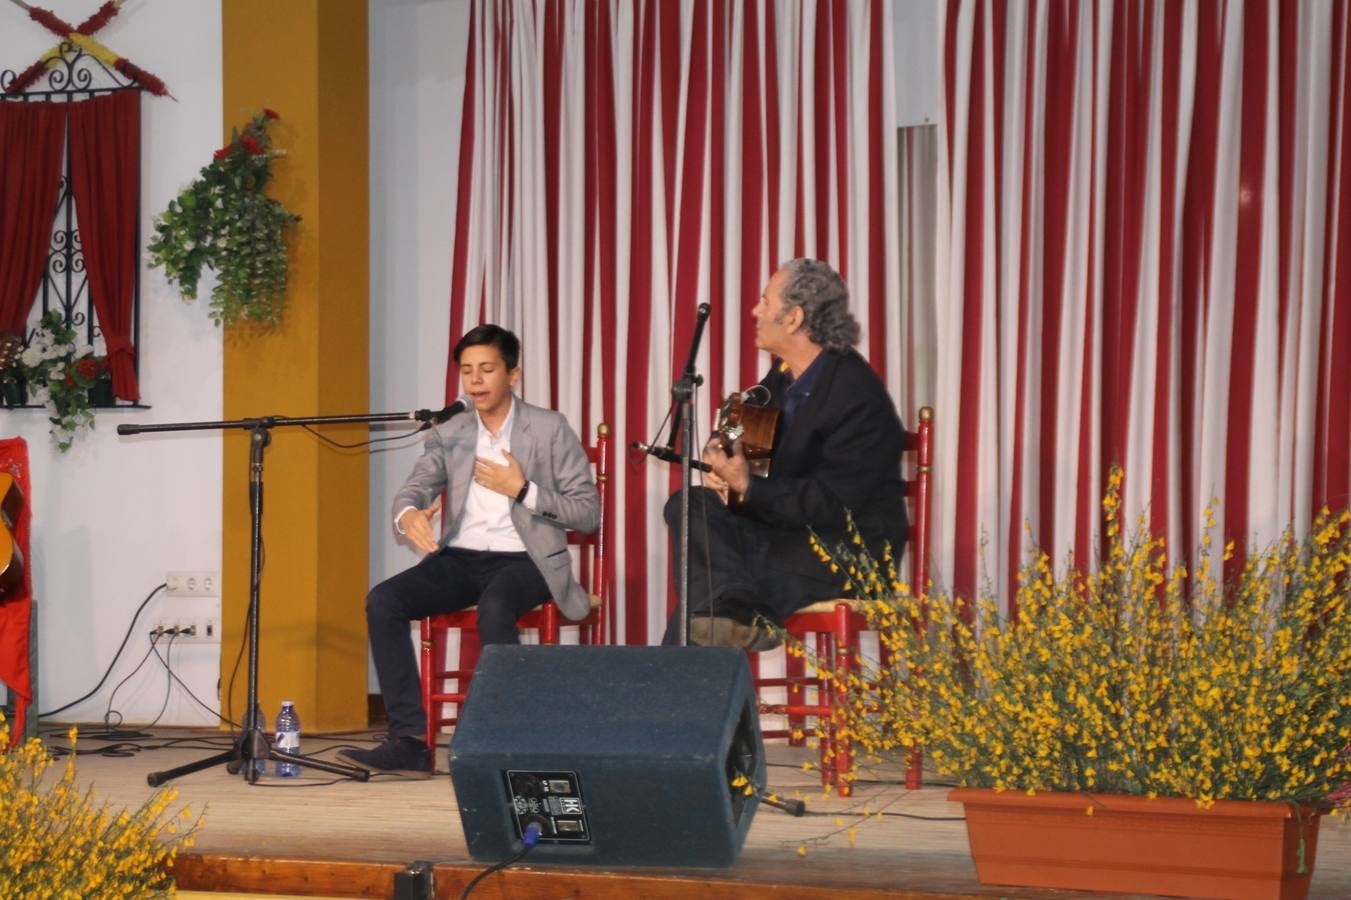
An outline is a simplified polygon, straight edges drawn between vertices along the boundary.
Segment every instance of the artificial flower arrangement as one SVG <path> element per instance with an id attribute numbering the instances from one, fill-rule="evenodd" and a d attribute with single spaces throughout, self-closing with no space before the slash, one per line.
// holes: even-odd
<path id="1" fill-rule="evenodd" d="M 812 538 L 821 559 L 846 571 L 884 650 L 885 665 L 860 659 L 857 666 L 832 676 L 849 698 L 837 723 L 867 756 L 879 757 L 921 746 L 939 773 L 966 787 L 1025 792 L 1068 792 L 1185 798 L 1206 809 L 1220 800 L 1276 801 L 1303 809 L 1328 807 L 1351 780 L 1351 513 L 1321 512 L 1304 541 L 1288 533 L 1266 550 L 1252 553 L 1228 584 L 1212 567 L 1213 511 L 1205 511 L 1207 530 L 1194 567 L 1170 560 L 1164 542 L 1141 527 L 1130 540 L 1123 535 L 1120 518 L 1121 471 L 1114 470 L 1104 502 L 1108 546 L 1095 572 L 1071 569 L 1058 578 L 1047 555 L 1039 554 L 1022 571 L 1012 616 L 1003 615 L 992 600 L 930 596 L 901 580 L 889 555 L 877 563 L 857 539 L 831 549 Z M 1232 542 L 1222 550 L 1226 562 L 1235 551 Z"/>
<path id="2" fill-rule="evenodd" d="M 135 811 L 113 809 L 94 802 L 91 789 L 81 790 L 75 780 L 75 755 L 73 746 L 59 778 L 43 777 L 56 760 L 40 740 L 33 738 L 7 753 L 0 751 L 0 897 L 142 897 L 173 893 L 171 866 L 178 852 L 191 846 L 202 821 L 185 807 L 173 813 L 168 810 L 178 794 L 173 790 L 157 790 Z M 0 714 L 0 748 L 8 747 L 9 727 Z M 77 734 L 72 727 L 69 737 L 73 745 Z"/>
<path id="3" fill-rule="evenodd" d="M 272 160 L 286 152 L 272 147 L 267 127 L 280 116 L 266 108 L 240 130 L 235 129 L 229 142 L 214 153 L 212 161 L 200 170 L 199 177 L 179 193 L 155 221 L 155 235 L 148 245 L 151 267 L 163 266 L 169 281 L 176 283 L 186 299 L 195 298 L 204 265 L 219 273 L 211 298 L 208 315 L 220 326 L 244 321 L 273 327 L 280 321 L 287 284 L 288 256 L 286 231 L 301 219 L 265 193 Z"/>
<path id="4" fill-rule="evenodd" d="M 92 345 L 78 342 L 76 329 L 66 323 L 61 311 L 53 309 L 44 314 L 17 360 L 0 372 L 7 393 L 17 398 L 19 391 L 26 388 L 28 402 L 45 405 L 50 423 L 50 435 L 61 453 L 69 450 L 78 434 L 94 426 L 94 391 L 110 380 L 106 357 L 96 356 Z"/>

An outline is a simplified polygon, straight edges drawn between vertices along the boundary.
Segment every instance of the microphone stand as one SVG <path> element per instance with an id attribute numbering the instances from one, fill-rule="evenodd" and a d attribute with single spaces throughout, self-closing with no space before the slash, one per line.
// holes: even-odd
<path id="1" fill-rule="evenodd" d="M 369 779 L 369 772 L 362 768 L 296 755 L 284 754 L 271 747 L 254 714 L 258 704 L 257 692 L 261 565 L 264 451 L 271 439 L 271 429 L 282 426 L 419 421 L 425 427 L 448 418 L 464 408 L 449 407 L 438 412 L 423 410 L 405 413 L 338 415 L 310 417 L 270 416 L 232 420 L 171 423 L 149 425 L 121 424 L 116 428 L 119 435 L 167 432 L 234 429 L 245 429 L 251 432 L 250 452 L 249 489 L 251 521 L 249 602 L 246 632 L 248 647 L 248 674 L 245 727 L 231 749 L 172 769 L 148 773 L 147 782 L 153 788 L 175 778 L 225 763 L 229 774 L 236 774 L 242 768 L 250 784 L 257 781 L 260 767 L 250 763 L 267 759 L 301 765 L 365 782 Z"/>
<path id="2" fill-rule="evenodd" d="M 679 646 L 688 646 L 689 608 L 688 598 L 690 566 L 689 543 L 690 511 L 690 491 L 692 487 L 694 462 L 691 444 L 694 392 L 703 381 L 696 369 L 697 356 L 705 324 L 711 312 L 710 304 L 702 303 L 697 308 L 695 325 L 683 373 L 674 383 L 671 390 L 674 407 L 673 422 L 665 453 L 653 453 L 660 458 L 669 458 L 670 454 L 679 452 L 681 468 L 679 570 Z M 705 466 L 700 460 L 701 469 Z"/>

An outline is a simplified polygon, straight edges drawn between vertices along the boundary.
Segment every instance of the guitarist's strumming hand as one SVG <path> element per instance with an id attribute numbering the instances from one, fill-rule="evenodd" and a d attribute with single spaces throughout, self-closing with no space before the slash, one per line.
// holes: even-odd
<path id="1" fill-rule="evenodd" d="M 404 511 L 399 520 L 399 525 L 408 541 L 419 551 L 425 554 L 435 553 L 438 547 L 437 537 L 432 525 L 432 520 L 441 508 L 441 499 L 439 495 L 430 506 L 424 509 L 410 508 Z"/>
<path id="2" fill-rule="evenodd" d="M 742 450 L 741 438 L 733 442 L 731 455 L 726 452 L 720 439 L 715 439 L 704 448 L 703 461 L 712 467 L 713 471 L 705 475 L 704 484 L 723 494 L 729 489 L 739 494 L 745 494 L 750 485 L 750 471 L 748 462 Z"/>

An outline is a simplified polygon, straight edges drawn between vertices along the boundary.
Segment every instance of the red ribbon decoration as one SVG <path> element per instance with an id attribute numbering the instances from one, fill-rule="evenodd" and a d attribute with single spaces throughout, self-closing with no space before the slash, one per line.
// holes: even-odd
<path id="1" fill-rule="evenodd" d="M 140 84 L 156 96 L 163 96 L 168 93 L 167 88 L 163 81 L 156 76 L 135 65 L 125 58 L 119 58 L 115 64 L 115 69 Z"/>
<path id="2" fill-rule="evenodd" d="M 89 36 L 103 28 L 120 11 L 120 0 L 106 0 L 98 10 L 76 27 L 50 11 L 39 7 L 24 5 L 31 19 L 68 42 L 74 34 Z M 157 96 L 168 95 L 167 87 L 161 79 L 122 57 L 113 64 L 116 70 Z M 17 77 L 4 91 L 9 94 L 17 94 L 28 88 L 40 78 L 45 69 L 43 61 L 39 60 Z"/>
<path id="3" fill-rule="evenodd" d="M 112 0 L 108 0 L 97 11 L 78 26 L 77 31 L 84 35 L 90 35 L 98 31 L 119 12 L 119 5 Z"/>
<path id="4" fill-rule="evenodd" d="M 25 90 L 39 79 L 47 71 L 43 60 L 38 60 L 20 74 L 6 87 L 5 92 L 9 94 L 16 94 Z"/>
<path id="5" fill-rule="evenodd" d="M 58 36 L 66 39 L 73 33 L 91 35 L 99 30 L 119 12 L 119 6 L 111 0 L 107 0 L 97 11 L 78 26 L 74 27 L 49 10 L 29 5 L 27 10 L 31 18 Z"/>
<path id="6" fill-rule="evenodd" d="M 48 10 L 31 5 L 28 9 L 29 17 L 60 37 L 68 38 L 76 29 L 58 16 Z"/>

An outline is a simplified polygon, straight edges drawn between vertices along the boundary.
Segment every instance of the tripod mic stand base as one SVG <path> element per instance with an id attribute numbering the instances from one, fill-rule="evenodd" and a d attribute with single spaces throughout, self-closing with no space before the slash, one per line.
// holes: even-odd
<path id="1" fill-rule="evenodd" d="M 173 779 L 224 763 L 228 773 L 232 775 L 245 771 L 246 777 L 251 783 L 257 781 L 260 773 L 256 766 L 251 771 L 245 768 L 250 764 L 270 760 L 311 768 L 363 782 L 369 781 L 370 772 L 363 768 L 307 757 L 282 753 L 270 747 L 265 736 L 258 730 L 239 736 L 232 749 L 168 770 L 152 772 L 147 775 L 147 783 L 153 787 L 157 787 Z"/>

